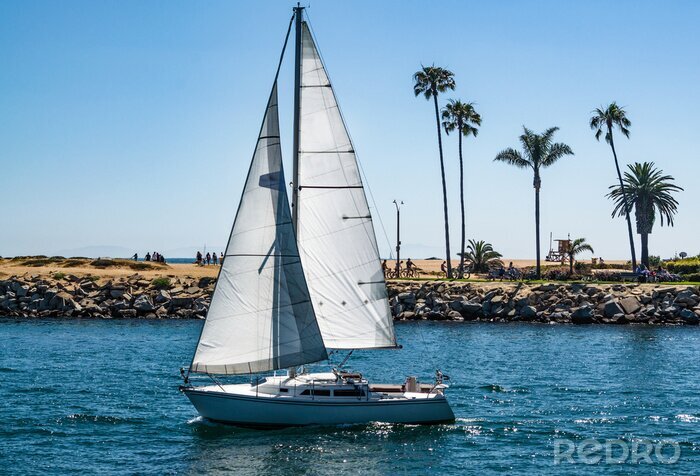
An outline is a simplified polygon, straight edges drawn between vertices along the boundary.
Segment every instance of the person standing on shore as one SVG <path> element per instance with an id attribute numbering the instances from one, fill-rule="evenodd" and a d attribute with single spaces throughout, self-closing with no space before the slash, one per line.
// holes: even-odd
<path id="1" fill-rule="evenodd" d="M 197 251 L 196 256 L 196 264 L 199 266 L 203 265 L 202 264 L 202 255 L 200 251 Z"/>
<path id="2" fill-rule="evenodd" d="M 145 256 L 145 261 L 150 262 L 151 260 L 151 256 L 150 252 L 146 252 L 148 253 Z"/>
<path id="3" fill-rule="evenodd" d="M 217 266 L 218 263 L 218 259 L 217 254 L 215 251 L 212 255 L 212 261 L 214 266 Z"/>
<path id="4" fill-rule="evenodd" d="M 211 264 L 211 256 L 209 252 L 207 252 L 206 257 L 206 264 L 209 265 Z"/>

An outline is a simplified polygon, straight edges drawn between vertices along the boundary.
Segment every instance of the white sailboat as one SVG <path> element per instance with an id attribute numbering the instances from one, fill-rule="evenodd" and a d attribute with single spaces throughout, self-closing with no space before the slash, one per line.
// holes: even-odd
<path id="1" fill-rule="evenodd" d="M 423 424 L 454 421 L 454 415 L 445 396 L 446 387 L 438 370 L 435 384 L 419 384 L 414 376 L 399 384 L 372 384 L 359 373 L 342 371 L 342 366 L 326 373 L 307 373 L 302 366 L 329 358 L 327 349 L 373 349 L 398 348 L 369 208 L 353 147 L 324 66 L 303 14 L 303 7 L 295 7 L 282 55 L 294 23 L 295 27 L 294 164 L 291 207 L 288 198 L 282 165 L 277 100 L 279 65 L 211 304 L 190 367 L 184 375 L 186 384 L 180 387 L 203 417 L 216 421 L 250 427 L 270 427 L 376 422 Z M 251 383 L 222 385 L 214 376 L 251 374 Z M 211 385 L 195 386 L 190 383 L 191 374 L 207 374 L 216 382 Z M 253 379 L 252 375 L 287 368 L 285 374 Z"/>

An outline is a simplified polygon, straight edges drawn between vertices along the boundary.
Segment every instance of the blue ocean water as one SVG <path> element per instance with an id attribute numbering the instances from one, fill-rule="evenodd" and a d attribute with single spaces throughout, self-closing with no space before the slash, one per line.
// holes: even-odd
<path id="1" fill-rule="evenodd" d="M 700 474 L 700 328 L 631 327 L 447 323 L 400 323 L 396 329 L 404 349 L 354 353 L 350 365 L 375 381 L 400 380 L 410 373 L 429 379 L 437 365 L 451 376 L 449 397 L 458 420 L 454 424 L 423 427 L 379 424 L 258 431 L 213 424 L 199 418 L 185 397 L 178 392 L 180 366 L 188 364 L 202 321 L 72 320 L 21 321 L 0 319 L 0 416 L 0 471 L 4 474 L 221 474 L 516 474 Z M 673 441 L 681 451 L 676 464 L 569 464 L 554 464 L 555 441 L 562 438 L 579 443 L 587 439 Z"/>

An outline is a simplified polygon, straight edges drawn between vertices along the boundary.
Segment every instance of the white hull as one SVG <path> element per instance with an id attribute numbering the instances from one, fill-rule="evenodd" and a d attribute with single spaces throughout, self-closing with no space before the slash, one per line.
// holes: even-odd
<path id="1" fill-rule="evenodd" d="M 374 390 L 366 383 L 363 388 L 368 390 L 362 396 L 346 397 L 300 395 L 306 389 L 312 388 L 308 381 L 304 386 L 297 386 L 288 379 L 280 379 L 257 387 L 249 384 L 197 387 L 183 387 L 182 391 L 186 394 L 199 413 L 204 417 L 211 420 L 235 425 L 253 427 L 276 427 L 318 425 L 356 424 L 375 422 L 414 424 L 428 424 L 454 421 L 454 415 L 447 400 L 441 391 L 428 392 L 419 388 L 417 392 L 392 391 L 388 393 Z M 362 388 L 357 385 L 337 386 L 314 382 L 315 391 L 320 392 L 327 388 Z M 287 387 L 288 393 L 283 394 L 276 390 Z"/>

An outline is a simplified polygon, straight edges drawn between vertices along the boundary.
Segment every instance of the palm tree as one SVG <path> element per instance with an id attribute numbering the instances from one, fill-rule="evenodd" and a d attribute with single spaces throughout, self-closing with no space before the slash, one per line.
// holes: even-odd
<path id="1" fill-rule="evenodd" d="M 641 235 L 641 262 L 649 268 L 648 236 L 651 232 L 658 213 L 662 227 L 665 221 L 669 226 L 673 226 L 673 218 L 677 211 L 678 201 L 672 196 L 673 192 L 683 191 L 683 188 L 672 183 L 675 179 L 669 175 L 663 175 L 663 171 L 654 167 L 654 163 L 645 162 L 628 165 L 629 171 L 624 174 L 623 186 L 614 185 L 610 187 L 611 191 L 607 196 L 613 200 L 616 205 L 611 216 L 629 216 L 634 207 L 637 233 Z"/>
<path id="2" fill-rule="evenodd" d="M 476 126 L 481 126 L 481 116 L 474 110 L 474 103 L 464 103 L 458 100 L 450 100 L 448 104 L 442 109 L 443 126 L 447 135 L 454 130 L 458 130 L 458 142 L 460 173 L 460 191 L 461 213 L 461 234 L 459 278 L 463 278 L 464 265 L 465 243 L 466 234 L 465 219 L 464 182 L 462 144 L 462 136 L 478 136 L 478 130 Z"/>
<path id="3" fill-rule="evenodd" d="M 565 155 L 574 155 L 570 147 L 562 143 L 552 143 L 552 137 L 559 127 L 551 127 L 541 134 L 537 134 L 523 126 L 524 133 L 519 138 L 523 148 L 523 154 L 512 148 L 506 149 L 499 153 L 494 160 L 504 162 L 519 168 L 531 168 L 534 174 L 533 185 L 535 192 L 535 213 L 536 235 L 536 269 L 537 279 L 541 279 L 540 228 L 540 201 L 539 197 L 541 185 L 540 169 L 552 165 Z"/>
<path id="4" fill-rule="evenodd" d="M 568 252 L 569 260 L 570 267 L 569 274 L 573 274 L 573 266 L 576 256 L 581 253 L 585 251 L 592 253 L 594 253 L 594 251 L 590 244 L 586 243 L 586 238 L 579 238 L 574 240 L 570 243 Z"/>
<path id="5" fill-rule="evenodd" d="M 449 89 L 453 91 L 455 87 L 454 74 L 445 68 L 430 66 L 425 66 L 413 75 L 414 83 L 414 92 L 415 96 L 422 94 L 428 101 L 433 97 L 437 130 L 441 172 L 443 195 L 443 200 L 445 231 L 445 238 L 447 273 L 448 278 L 452 277 L 451 257 L 450 253 L 447 193 L 443 155 L 441 134 L 438 101 L 438 94 Z"/>
<path id="6" fill-rule="evenodd" d="M 484 273 L 497 266 L 502 266 L 503 262 L 499 259 L 503 256 L 498 252 L 494 251 L 492 245 L 482 240 L 478 241 L 470 239 L 466 254 L 464 257 L 472 263 L 474 273 L 475 272 L 480 272 Z"/>
<path id="7" fill-rule="evenodd" d="M 624 136 L 629 138 L 631 122 L 626 116 L 625 108 L 618 106 L 614 101 L 606 107 L 597 108 L 593 111 L 593 115 L 590 120 L 590 125 L 591 129 L 595 130 L 595 138 L 599 141 L 605 127 L 605 140 L 611 147 L 613 154 L 620 187 L 622 195 L 625 196 L 625 188 L 614 144 L 613 130 L 616 126 Z M 632 270 L 636 269 L 636 254 L 633 234 L 630 216 L 628 212 L 625 216 L 627 222 L 632 261 Z"/>

